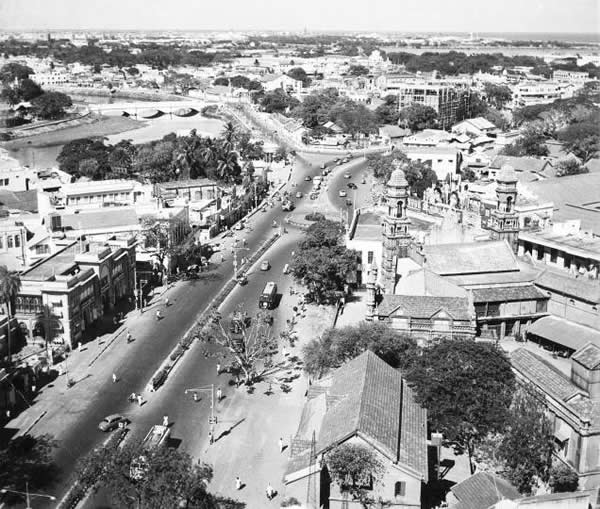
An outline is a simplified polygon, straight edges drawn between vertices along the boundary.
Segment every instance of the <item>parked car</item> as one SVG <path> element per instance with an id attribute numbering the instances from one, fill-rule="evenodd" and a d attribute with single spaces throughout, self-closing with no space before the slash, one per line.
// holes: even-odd
<path id="1" fill-rule="evenodd" d="M 344 158 L 343 161 L 343 163 L 347 163 L 349 162 L 349 158 Z"/>
<path id="2" fill-rule="evenodd" d="M 346 191 L 344 190 L 339 190 L 339 193 L 338 193 L 340 197 L 346 197 L 347 195 Z"/>
<path id="3" fill-rule="evenodd" d="M 322 163 L 320 167 L 321 169 L 325 169 L 326 168 L 326 164 L 324 163 Z"/>
<path id="4" fill-rule="evenodd" d="M 312 180 L 311 176 L 307 175 L 304 179 L 306 181 L 310 181 Z"/>
<path id="5" fill-rule="evenodd" d="M 351 182 L 347 184 L 347 187 L 351 189 L 357 189 L 357 185 Z"/>
<path id="6" fill-rule="evenodd" d="M 244 229 L 244 223 L 241 221 L 234 226 L 234 229 L 239 231 Z"/>
<path id="7" fill-rule="evenodd" d="M 98 425 L 98 427 L 101 431 L 106 432 L 112 431 L 118 427 L 124 427 L 127 421 L 122 415 L 118 414 L 113 414 L 104 418 Z"/>
<path id="8" fill-rule="evenodd" d="M 363 184 L 366 184 L 366 179 L 364 176 L 361 180 L 362 185 Z"/>
<path id="9" fill-rule="evenodd" d="M 263 271 L 268 271 L 270 268 L 270 263 L 268 260 L 264 260 L 261 264 L 260 266 L 260 270 Z"/>

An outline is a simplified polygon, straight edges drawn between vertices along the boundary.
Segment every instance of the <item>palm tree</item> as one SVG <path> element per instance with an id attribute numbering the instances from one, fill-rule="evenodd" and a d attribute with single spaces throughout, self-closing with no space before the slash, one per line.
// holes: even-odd
<path id="1" fill-rule="evenodd" d="M 8 319 L 7 332 L 7 344 L 9 363 L 11 360 L 11 327 L 13 303 L 17 295 L 21 288 L 21 281 L 18 272 L 9 270 L 5 265 L 0 265 L 0 298 L 5 306 Z"/>
<path id="2" fill-rule="evenodd" d="M 223 146 L 226 151 L 231 151 L 234 149 L 236 132 L 236 128 L 232 122 L 227 122 L 221 134 L 223 141 Z"/>

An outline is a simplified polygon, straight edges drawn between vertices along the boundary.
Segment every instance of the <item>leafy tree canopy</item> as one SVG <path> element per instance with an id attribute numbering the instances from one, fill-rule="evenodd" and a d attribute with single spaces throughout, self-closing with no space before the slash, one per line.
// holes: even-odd
<path id="1" fill-rule="evenodd" d="M 579 479 L 577 473 L 569 466 L 562 463 L 558 463 L 551 467 L 550 470 L 549 483 L 555 493 L 566 492 L 572 492 L 578 490 Z"/>
<path id="2" fill-rule="evenodd" d="M 359 356 L 362 352 L 369 350 L 375 353 L 394 368 L 405 368 L 409 365 L 416 350 L 416 341 L 409 336 L 403 335 L 386 324 L 381 322 L 363 322 L 355 326 L 327 329 L 320 338 L 314 339 L 303 348 L 305 369 L 310 375 L 318 377 L 330 370 L 339 367 L 345 362 Z"/>
<path id="3" fill-rule="evenodd" d="M 295 254 L 292 261 L 292 267 L 295 279 L 307 287 L 308 291 L 317 302 L 335 302 L 337 292 L 342 291 L 349 278 L 356 270 L 357 252 L 346 249 L 342 237 L 342 230 L 339 224 L 328 220 L 322 220 L 316 222 L 308 229 Z"/>
<path id="4" fill-rule="evenodd" d="M 405 374 L 409 384 L 415 389 L 417 401 L 425 407 L 433 430 L 441 431 L 448 440 L 455 441 L 467 447 L 470 458 L 476 444 L 489 433 L 504 431 L 508 419 L 515 385 L 515 378 L 509 361 L 503 352 L 492 345 L 465 340 L 440 341 L 424 350 Z"/>
<path id="5" fill-rule="evenodd" d="M 431 107 L 418 104 L 414 104 L 401 109 L 399 116 L 400 123 L 404 125 L 413 131 L 419 131 L 435 127 L 437 124 L 437 112 Z"/>
<path id="6" fill-rule="evenodd" d="M 59 92 L 46 92 L 34 98 L 32 102 L 32 111 L 37 117 L 48 120 L 61 119 L 65 114 L 65 109 L 73 105 L 72 104 L 71 98 L 66 94 Z"/>

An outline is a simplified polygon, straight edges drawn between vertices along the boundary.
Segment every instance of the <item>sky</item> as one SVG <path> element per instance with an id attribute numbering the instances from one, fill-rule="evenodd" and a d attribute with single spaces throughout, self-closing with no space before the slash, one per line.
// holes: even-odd
<path id="1" fill-rule="evenodd" d="M 69 29 L 146 30 L 261 30 L 318 31 L 335 30 L 346 31 L 443 32 L 564 32 L 587 33 L 600 31 L 600 0 L 595 0 L 0 0 L 0 29 L 25 30 Z"/>

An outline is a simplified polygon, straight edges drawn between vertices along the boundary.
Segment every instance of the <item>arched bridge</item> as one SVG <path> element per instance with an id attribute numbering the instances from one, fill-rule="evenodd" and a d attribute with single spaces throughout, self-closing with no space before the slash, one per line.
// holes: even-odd
<path id="1" fill-rule="evenodd" d="M 121 115 L 147 119 L 156 118 L 165 115 L 173 115 L 181 117 L 186 117 L 198 114 L 208 103 L 200 100 L 187 100 L 183 101 L 159 101 L 153 102 L 149 101 L 113 103 L 105 104 L 89 104 L 90 111 L 97 113 L 112 115 Z"/>

